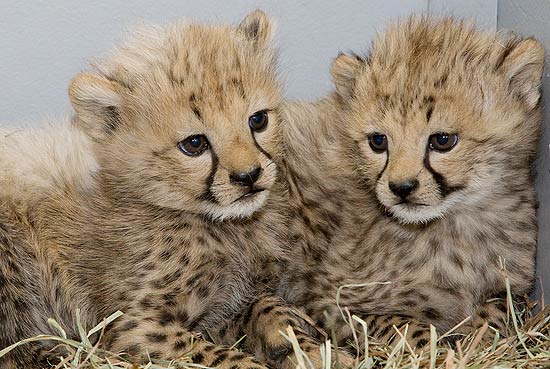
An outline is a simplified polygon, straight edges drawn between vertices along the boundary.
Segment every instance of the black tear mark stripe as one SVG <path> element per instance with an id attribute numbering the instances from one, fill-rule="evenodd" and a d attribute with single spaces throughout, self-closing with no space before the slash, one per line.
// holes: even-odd
<path id="1" fill-rule="evenodd" d="M 258 150 L 270 160 L 273 161 L 272 156 L 268 153 L 261 147 L 257 141 L 254 133 L 252 133 L 253 140 L 255 145 Z"/>
<path id="2" fill-rule="evenodd" d="M 383 168 L 380 173 L 379 173 L 377 177 L 377 181 L 380 180 L 380 179 L 384 173 L 388 165 L 389 159 L 389 150 L 388 148 L 385 152 L 386 156 L 386 160 Z"/>
<path id="3" fill-rule="evenodd" d="M 445 197 L 456 191 L 461 190 L 465 187 L 461 185 L 453 186 L 449 186 L 446 181 L 445 177 L 436 171 L 430 166 L 429 156 L 430 150 L 428 145 L 425 152 L 424 161 L 424 165 L 429 172 L 430 172 L 436 183 L 442 196 Z"/>
<path id="4" fill-rule="evenodd" d="M 205 185 L 206 187 L 204 192 L 199 196 L 199 200 L 208 201 L 215 203 L 218 203 L 212 192 L 212 187 L 216 173 L 218 168 L 219 162 L 218 158 L 211 146 L 210 145 L 210 150 L 212 157 L 212 168 L 210 173 L 206 181 Z"/>

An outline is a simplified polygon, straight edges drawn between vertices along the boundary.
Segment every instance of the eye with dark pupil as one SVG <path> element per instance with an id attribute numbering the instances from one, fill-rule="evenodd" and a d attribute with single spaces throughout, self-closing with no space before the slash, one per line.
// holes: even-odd
<path id="1" fill-rule="evenodd" d="M 251 130 L 256 131 L 260 131 L 264 129 L 267 125 L 268 121 L 268 115 L 267 111 L 258 111 L 249 117 L 249 121 L 248 123 Z"/>
<path id="2" fill-rule="evenodd" d="M 430 136 L 429 141 L 429 148 L 433 150 L 442 151 L 442 152 L 451 150 L 458 142 L 458 134 L 438 133 Z"/>
<path id="3" fill-rule="evenodd" d="M 444 134 L 440 135 L 437 135 L 436 138 L 438 144 L 441 145 L 445 145 L 447 144 L 449 140 L 449 136 Z"/>
<path id="4" fill-rule="evenodd" d="M 388 146 L 387 142 L 387 138 L 386 135 L 376 133 L 369 136 L 369 144 L 372 150 L 379 153 L 382 152 L 386 151 Z"/>
<path id="5" fill-rule="evenodd" d="M 189 142 L 190 145 L 196 148 L 200 147 L 202 144 L 203 140 L 201 138 L 197 137 L 193 137 Z"/>
<path id="6" fill-rule="evenodd" d="M 194 135 L 188 137 L 182 141 L 178 143 L 178 148 L 185 154 L 189 156 L 198 156 L 202 154 L 208 147 L 208 141 L 205 135 Z"/>

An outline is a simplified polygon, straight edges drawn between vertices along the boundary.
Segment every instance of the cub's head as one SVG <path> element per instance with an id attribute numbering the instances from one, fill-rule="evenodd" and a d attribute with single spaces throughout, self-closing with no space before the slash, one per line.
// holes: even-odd
<path id="1" fill-rule="evenodd" d="M 487 207 L 493 201 L 517 194 L 518 190 L 532 187 L 530 172 L 539 136 L 539 114 L 540 82 L 544 61 L 544 50 L 536 40 L 498 34 L 477 32 L 472 26 L 452 19 L 434 20 L 425 19 L 412 19 L 392 27 L 375 41 L 370 56 L 341 55 L 335 60 L 332 71 L 338 101 L 342 109 L 342 126 L 347 138 L 353 142 L 350 146 L 360 174 L 385 210 L 401 223 L 426 223 L 455 211 Z"/>
<path id="2" fill-rule="evenodd" d="M 98 63 L 95 73 L 82 73 L 73 80 L 69 93 L 76 115 L 76 124 L 91 137 L 106 185 L 112 190 L 125 193 L 157 206 L 180 210 L 214 219 L 249 217 L 262 206 L 277 186 L 278 166 L 281 156 L 279 107 L 281 100 L 281 93 L 275 70 L 275 51 L 270 47 L 271 23 L 264 13 L 256 11 L 247 16 L 238 26 L 215 26 L 179 23 L 165 28 L 148 29 L 131 42 L 118 49 L 108 61 Z"/>

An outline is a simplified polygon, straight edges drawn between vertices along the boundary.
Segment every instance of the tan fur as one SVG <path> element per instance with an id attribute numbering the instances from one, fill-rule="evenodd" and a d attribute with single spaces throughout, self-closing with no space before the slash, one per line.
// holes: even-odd
<path id="1" fill-rule="evenodd" d="M 0 127 L 0 171 L 2 175 L 0 179 L 0 196 L 8 198 L 23 208 L 18 210 L 24 213 L 26 207 L 34 205 L 42 197 L 44 192 L 49 192 L 54 188 L 70 182 L 72 186 L 87 188 L 93 183 L 93 175 L 97 170 L 97 163 L 91 151 L 90 143 L 87 137 L 67 120 L 63 125 L 48 122 L 44 128 L 33 128 Z"/>
<path id="2" fill-rule="evenodd" d="M 368 57 L 341 55 L 335 60 L 332 71 L 336 87 L 335 93 L 314 104 L 290 103 L 284 108 L 290 125 L 286 134 L 291 190 L 296 212 L 293 252 L 280 291 L 291 302 L 297 304 L 328 330 L 334 329 L 342 340 L 350 335 L 335 304 L 336 289 L 341 286 L 372 282 L 366 286 L 350 286 L 342 290 L 340 305 L 372 323 L 368 331 L 386 338 L 393 322 L 414 319 L 420 324 L 434 324 L 440 332 L 449 329 L 469 315 L 480 314 L 485 318 L 495 309 L 483 308 L 485 300 L 506 293 L 499 260 L 504 259 L 513 294 L 522 294 L 530 290 L 533 279 L 536 239 L 535 196 L 531 172 L 540 130 L 540 83 L 544 53 L 538 41 L 508 35 L 478 32 L 471 26 L 452 19 L 437 20 L 423 18 L 404 21 L 392 26 L 376 40 Z M 458 133 L 458 144 L 446 153 L 428 149 L 429 136 L 439 132 Z M 418 180 L 418 185 L 404 204 L 389 188 L 389 182 Z M 388 150 L 377 154 L 369 145 L 369 137 L 374 133 L 385 134 L 388 140 Z M 420 329 L 413 337 L 426 337 Z M 383 319 L 371 319 L 372 314 L 387 317 Z"/>
<path id="3" fill-rule="evenodd" d="M 143 357 L 174 359 L 187 355 L 197 364 L 225 368 L 264 367 L 255 358 L 201 340 L 203 335 L 213 336 L 226 346 L 241 338 L 222 329 L 233 321 L 243 323 L 234 331 L 248 337 L 244 348 L 266 362 L 284 368 L 295 367 L 287 356 L 290 345 L 277 333 L 291 323 L 303 341 L 311 349 L 317 342 L 300 329 L 306 324 L 279 300 L 263 294 L 270 264 L 285 257 L 287 212 L 286 185 L 283 179 L 283 147 L 281 143 L 280 88 L 276 78 L 274 52 L 270 46 L 271 24 L 264 14 L 256 10 L 237 27 L 182 24 L 150 29 L 118 50 L 109 60 L 98 63 L 96 71 L 79 74 L 70 85 L 70 98 L 76 112 L 73 129 L 68 124 L 42 131 L 3 134 L 0 146 L 0 167 L 6 174 L 1 180 L 0 209 L 0 347 L 30 336 L 50 332 L 45 319 L 54 317 L 66 330 L 69 337 L 78 337 L 74 313 L 79 307 L 84 328 L 89 328 L 118 309 L 126 313 L 107 330 L 104 348 L 123 353 L 138 361 Z M 37 344 L 19 348 L 0 361 L 0 367 L 38 365 L 37 360 L 49 346 Z M 188 156 L 178 149 L 178 143 L 193 135 L 206 135 L 209 147 L 199 156 Z M 254 185 L 241 186 L 230 179 L 232 173 L 246 173 L 261 165 L 261 172 Z M 252 132 L 247 121 L 256 111 L 267 111 L 269 122 L 264 130 Z M 264 189 L 253 196 L 243 197 L 252 188 Z"/>

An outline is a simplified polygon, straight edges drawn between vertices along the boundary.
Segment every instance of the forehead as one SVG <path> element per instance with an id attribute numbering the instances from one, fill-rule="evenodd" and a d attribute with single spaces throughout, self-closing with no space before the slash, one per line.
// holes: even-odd
<path id="1" fill-rule="evenodd" d="M 272 108 L 273 100 L 279 98 L 279 91 L 274 70 L 274 60 L 270 50 L 266 48 L 256 48 L 254 44 L 243 37 L 234 27 L 209 26 L 188 26 L 184 28 L 173 28 L 164 39 L 156 61 L 141 70 L 133 79 L 134 86 L 130 100 L 136 106 L 136 110 L 148 109 L 144 102 L 149 102 L 153 120 L 158 120 L 158 115 L 173 116 L 178 121 L 185 114 L 194 114 L 194 118 L 187 121 L 200 121 L 199 123 L 209 125 L 213 122 L 219 126 L 225 121 L 234 121 L 255 107 L 259 109 Z"/>
<path id="2" fill-rule="evenodd" d="M 189 27 L 182 37 L 173 37 L 169 39 L 171 52 L 168 78 L 182 90 L 192 90 L 197 100 L 208 96 L 223 101 L 225 96 L 237 93 L 243 95 L 254 85 L 261 85 L 265 82 L 270 81 L 270 66 L 273 62 L 267 52 L 262 52 L 254 48 L 252 43 L 246 40 L 232 28 L 227 27 Z"/>
<path id="3" fill-rule="evenodd" d="M 390 121 L 391 125 L 410 126 L 427 126 L 442 123 L 438 121 L 443 115 L 445 118 L 460 117 L 466 118 L 473 115 L 480 114 L 483 109 L 483 103 L 489 93 L 488 89 L 490 85 L 483 69 L 463 65 L 459 66 L 449 61 L 450 55 L 444 56 L 437 52 L 432 52 L 425 58 L 402 58 L 392 63 L 373 65 L 367 69 L 357 82 L 358 89 L 356 109 L 364 110 L 378 120 L 385 120 Z M 455 126 L 468 119 L 457 119 L 445 122 Z"/>

